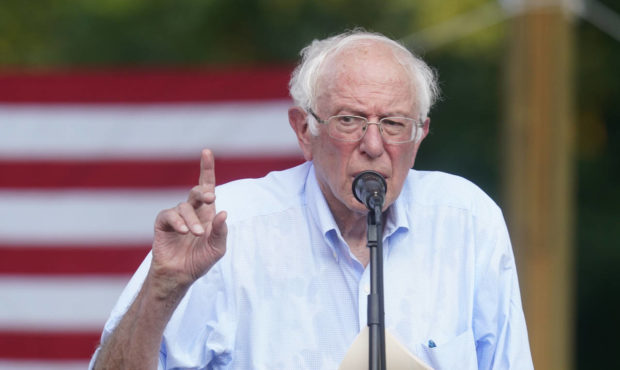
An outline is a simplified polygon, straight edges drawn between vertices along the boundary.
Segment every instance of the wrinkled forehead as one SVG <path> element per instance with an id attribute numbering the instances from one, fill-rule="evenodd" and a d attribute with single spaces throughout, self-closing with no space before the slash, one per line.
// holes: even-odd
<path id="1" fill-rule="evenodd" d="M 395 94 L 405 97 L 411 105 L 412 111 L 417 112 L 415 95 L 416 89 L 411 71 L 392 47 L 383 43 L 375 41 L 362 41 L 346 45 L 328 55 L 321 66 L 316 88 L 316 98 L 324 97 L 335 90 L 343 88 L 353 89 L 357 88 L 362 89 L 370 85 L 384 86 Z"/>

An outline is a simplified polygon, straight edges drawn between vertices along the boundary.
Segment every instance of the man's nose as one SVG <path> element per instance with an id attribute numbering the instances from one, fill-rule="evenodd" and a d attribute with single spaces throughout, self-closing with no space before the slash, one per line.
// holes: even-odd
<path id="1" fill-rule="evenodd" d="M 384 149 L 384 144 L 380 125 L 376 123 L 369 122 L 366 128 L 364 135 L 361 140 L 360 147 L 361 150 L 371 157 L 379 157 L 383 153 Z"/>

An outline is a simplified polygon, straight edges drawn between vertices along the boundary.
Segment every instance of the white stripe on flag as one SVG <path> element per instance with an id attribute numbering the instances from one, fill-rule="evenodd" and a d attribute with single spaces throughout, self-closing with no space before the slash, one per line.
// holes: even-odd
<path id="1" fill-rule="evenodd" d="M 86 245 L 94 243 L 144 243 L 149 244 L 152 239 L 154 221 L 160 210 L 173 207 L 187 198 L 188 189 L 174 189 L 172 190 L 77 190 L 15 191 L 0 191 L 0 242 L 21 244 L 70 243 L 68 244 L 82 243 Z"/>
<path id="2" fill-rule="evenodd" d="M 87 361 L 23 361 L 0 360 L 0 370 L 82 370 L 87 369 L 89 362 Z"/>
<path id="3" fill-rule="evenodd" d="M 0 158 L 56 158 L 73 160 L 99 158 L 162 158 L 197 157 L 203 148 L 211 148 L 216 155 L 277 155 L 298 154 L 299 150 L 295 136 L 288 124 L 287 111 L 291 104 L 287 99 L 263 102 L 247 103 L 181 104 L 139 104 L 125 105 L 117 104 L 95 105 L 40 105 L 32 104 L 18 105 L 0 104 Z"/>
<path id="4" fill-rule="evenodd" d="M 129 277 L 106 278 L 82 276 L 78 279 L 67 277 L 22 277 L 2 276 L 0 280 L 0 294 L 2 304 L 0 304 L 0 329 L 25 331 L 32 330 L 38 332 L 59 330 L 84 331 L 89 332 L 102 330 L 103 326 L 122 290 L 128 281 Z"/>

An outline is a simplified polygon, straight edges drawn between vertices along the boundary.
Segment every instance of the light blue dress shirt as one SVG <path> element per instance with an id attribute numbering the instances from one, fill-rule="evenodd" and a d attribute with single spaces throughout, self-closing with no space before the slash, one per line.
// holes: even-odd
<path id="1" fill-rule="evenodd" d="M 341 235 L 318 185 L 312 162 L 288 170 L 272 173 L 262 179 L 237 181 L 217 187 L 217 207 L 228 211 L 227 255 L 190 288 L 166 327 L 160 353 L 159 369 L 336 369 L 360 330 L 366 326 L 369 271 L 350 252 Z M 389 209 L 384 231 L 385 319 L 387 329 L 410 351 L 435 369 L 532 369 L 532 365 L 513 255 L 507 230 L 500 209 L 479 188 L 462 178 L 442 173 L 411 170 L 400 196 Z M 143 263 L 122 295 L 104 329 L 103 340 L 112 331 L 137 293 L 149 267 L 150 255 Z"/>

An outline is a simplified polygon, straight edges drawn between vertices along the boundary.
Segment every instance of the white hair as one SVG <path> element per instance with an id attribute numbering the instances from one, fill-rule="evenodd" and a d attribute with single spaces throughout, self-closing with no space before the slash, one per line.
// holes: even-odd
<path id="1" fill-rule="evenodd" d="M 410 75 L 412 88 L 420 114 L 419 119 L 425 120 L 432 106 L 435 102 L 439 94 L 436 72 L 432 69 L 422 60 L 401 44 L 381 34 L 357 29 L 321 40 L 315 40 L 300 51 L 301 61 L 293 72 L 289 84 L 289 91 L 291 96 L 296 104 L 306 110 L 311 109 L 316 110 L 317 84 L 322 72 L 322 66 L 328 56 L 333 55 L 346 46 L 374 41 L 383 43 L 391 48 L 395 57 L 406 69 Z M 309 119 L 310 132 L 316 135 L 318 131 L 315 119 Z"/>

